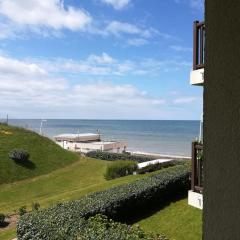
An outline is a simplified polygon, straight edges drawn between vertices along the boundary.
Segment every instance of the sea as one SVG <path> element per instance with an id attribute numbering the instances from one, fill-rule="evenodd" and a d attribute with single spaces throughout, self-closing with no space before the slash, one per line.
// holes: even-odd
<path id="1" fill-rule="evenodd" d="M 66 133 L 96 133 L 99 131 L 104 141 L 112 140 L 123 141 L 127 143 L 127 151 L 136 151 L 172 155 L 191 156 L 191 142 L 197 139 L 199 134 L 199 121 L 171 120 L 103 120 L 59 119 L 47 119 L 43 122 L 42 133 L 47 137 L 52 138 L 56 135 Z M 9 124 L 26 128 L 39 132 L 41 121 L 40 119 L 10 119 Z"/>

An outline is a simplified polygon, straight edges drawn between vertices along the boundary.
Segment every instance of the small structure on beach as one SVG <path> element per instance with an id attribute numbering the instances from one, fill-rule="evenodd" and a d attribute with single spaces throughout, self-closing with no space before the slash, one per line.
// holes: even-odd
<path id="1" fill-rule="evenodd" d="M 99 134 L 89 133 L 86 133 L 82 134 L 64 134 L 58 135 L 54 137 L 55 142 L 63 148 L 69 150 L 82 153 L 86 153 L 92 151 L 104 151 L 116 153 L 121 153 L 125 151 L 126 151 L 127 145 L 127 144 L 123 142 L 113 141 L 102 141 L 101 139 L 101 135 Z"/>
<path id="2" fill-rule="evenodd" d="M 138 168 L 140 169 L 148 166 L 149 165 L 159 164 L 173 161 L 173 159 L 156 159 L 154 160 L 148 161 L 146 162 L 138 163 Z"/>

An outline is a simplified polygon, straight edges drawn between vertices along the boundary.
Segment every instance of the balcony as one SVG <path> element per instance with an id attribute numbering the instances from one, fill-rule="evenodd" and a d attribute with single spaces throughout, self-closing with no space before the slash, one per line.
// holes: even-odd
<path id="1" fill-rule="evenodd" d="M 190 74 L 190 84 L 192 85 L 203 86 L 204 80 L 204 63 L 205 55 L 204 51 L 205 47 L 205 23 L 203 22 L 195 21 L 193 27 L 193 69 Z"/>
<path id="2" fill-rule="evenodd" d="M 203 207 L 203 194 L 202 196 L 203 190 L 203 147 L 202 143 L 197 142 L 193 142 L 192 145 L 192 161 L 191 180 L 191 189 L 188 194 L 188 201 L 189 205 L 191 205 L 200 209 L 204 208 Z"/>

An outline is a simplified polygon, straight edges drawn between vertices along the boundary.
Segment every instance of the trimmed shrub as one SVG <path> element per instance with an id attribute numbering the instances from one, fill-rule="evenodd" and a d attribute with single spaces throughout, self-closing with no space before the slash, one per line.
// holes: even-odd
<path id="1" fill-rule="evenodd" d="M 137 173 L 139 174 L 143 174 L 152 172 L 163 169 L 164 168 L 172 167 L 173 166 L 182 164 L 186 163 L 186 161 L 182 161 L 174 160 L 176 161 L 172 161 L 160 163 L 150 164 L 140 169 L 137 169 Z"/>
<path id="2" fill-rule="evenodd" d="M 5 221 L 5 215 L 2 213 L 0 213 L 0 226 L 3 226 Z"/>
<path id="3" fill-rule="evenodd" d="M 54 240 L 75 240 L 79 239 L 84 240 L 106 240 L 104 239 L 113 240 L 167 240 L 167 238 L 163 236 L 150 234 L 151 233 L 145 233 L 142 229 L 138 227 L 134 227 L 114 221 L 110 219 L 103 215 L 96 215 L 87 219 L 81 218 L 75 223 L 73 219 L 69 219 L 69 221 L 64 223 L 57 230 L 54 226 L 55 219 L 47 219 L 44 226 L 48 229 L 44 235 L 40 235 L 36 232 L 34 236 L 27 234 L 21 238 L 18 237 L 18 239 L 29 239 L 45 240 L 49 239 Z"/>
<path id="4" fill-rule="evenodd" d="M 113 179 L 125 176 L 132 174 L 133 174 L 133 172 L 137 170 L 138 167 L 136 162 L 134 161 L 117 161 L 112 163 L 110 164 L 112 165 L 107 166 L 106 172 L 105 175 L 104 175 L 107 180 Z"/>
<path id="5" fill-rule="evenodd" d="M 20 162 L 28 161 L 29 159 L 29 154 L 26 150 L 22 149 L 16 149 L 12 150 L 9 154 L 9 156 L 12 160 L 17 161 L 22 161 Z"/>
<path id="6" fill-rule="evenodd" d="M 155 236 L 151 234 L 146 234 L 141 228 L 137 227 L 127 226 L 129 225 L 119 223 L 107 218 L 106 216 L 102 215 L 97 215 L 93 217 L 90 217 L 87 221 L 86 227 L 81 229 L 79 233 L 77 235 L 78 239 L 89 240 L 101 240 L 105 239 L 118 240 L 124 240 L 128 239 L 135 240 L 167 240 L 165 237 L 161 236 Z"/>
<path id="7" fill-rule="evenodd" d="M 128 160 L 135 161 L 139 163 L 149 161 L 156 159 L 156 158 L 148 156 L 144 156 L 132 155 L 129 153 L 114 153 L 99 151 L 91 151 L 86 154 L 87 157 L 94 158 L 102 160 L 112 161 L 121 160 Z"/>
<path id="8" fill-rule="evenodd" d="M 60 204 L 45 210 L 36 211 L 26 214 L 19 219 L 17 230 L 18 238 L 19 240 L 42 239 L 48 240 L 57 239 L 71 239 L 67 237 L 70 232 L 76 233 L 83 225 L 79 226 L 83 218 L 86 219 L 97 214 L 102 214 L 117 221 L 126 219 L 136 213 L 153 206 L 153 205 L 158 206 L 168 201 L 170 201 L 180 194 L 186 193 L 189 188 L 189 165 L 185 164 L 184 165 L 176 166 L 163 170 L 157 174 L 145 178 L 128 184 L 122 185 L 102 191 L 93 193 L 78 200 Z M 61 238 L 59 236 L 59 231 L 63 230 Z M 54 238 L 53 236 L 58 236 L 58 238 Z"/>
<path id="9" fill-rule="evenodd" d="M 18 212 L 20 216 L 22 216 L 27 213 L 26 206 L 21 206 L 23 207 L 20 207 Z"/>

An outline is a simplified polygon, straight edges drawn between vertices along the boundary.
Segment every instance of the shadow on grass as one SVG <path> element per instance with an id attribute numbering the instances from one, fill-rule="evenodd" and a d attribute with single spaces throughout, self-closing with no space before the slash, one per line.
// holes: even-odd
<path id="1" fill-rule="evenodd" d="M 162 201 L 157 200 L 153 201 L 140 209 L 139 208 L 135 210 L 125 218 L 123 217 L 121 217 L 120 221 L 127 224 L 132 225 L 140 221 L 153 215 L 157 212 L 163 209 L 168 206 L 172 203 L 179 201 L 186 198 L 187 197 L 187 193 L 183 193 L 177 196 L 174 196 L 171 200 L 167 199 L 166 199 Z"/>
<path id="2" fill-rule="evenodd" d="M 36 166 L 35 163 L 30 160 L 21 161 L 17 160 L 14 160 L 16 164 L 28 169 L 33 170 L 37 167 Z"/>
<path id="3" fill-rule="evenodd" d="M 11 223 L 7 222 L 5 222 L 0 225 L 0 230 L 5 228 Z"/>

